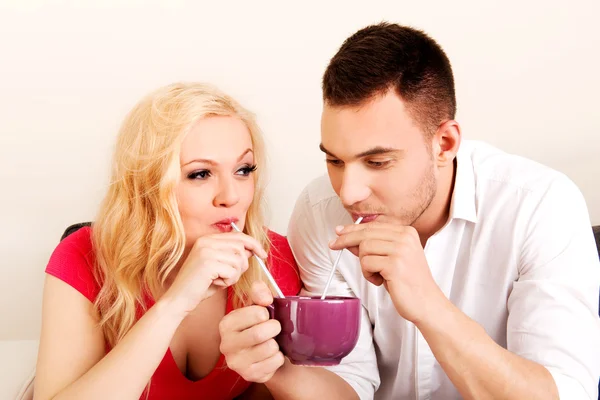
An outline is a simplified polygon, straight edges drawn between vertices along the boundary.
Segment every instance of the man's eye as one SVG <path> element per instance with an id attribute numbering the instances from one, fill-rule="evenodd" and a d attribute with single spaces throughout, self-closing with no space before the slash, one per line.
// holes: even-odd
<path id="1" fill-rule="evenodd" d="M 387 161 L 378 161 L 370 160 L 367 162 L 370 167 L 377 168 L 383 168 L 387 166 L 391 162 Z"/>

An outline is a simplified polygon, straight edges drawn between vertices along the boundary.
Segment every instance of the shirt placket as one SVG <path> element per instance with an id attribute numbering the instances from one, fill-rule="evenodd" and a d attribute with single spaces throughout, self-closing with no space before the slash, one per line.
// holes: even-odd
<path id="1" fill-rule="evenodd" d="M 437 283 L 447 297 L 450 293 L 452 280 L 453 266 L 456 256 L 455 251 L 449 251 L 455 248 L 451 242 L 454 235 L 459 227 L 455 220 L 443 228 L 441 231 L 429 238 L 424 249 L 425 255 L 432 274 Z M 434 382 L 433 381 L 434 366 L 436 365 L 437 361 L 429 345 L 419 330 L 415 326 L 416 347 L 415 351 L 416 377 L 416 391 L 418 400 L 431 400 Z"/>

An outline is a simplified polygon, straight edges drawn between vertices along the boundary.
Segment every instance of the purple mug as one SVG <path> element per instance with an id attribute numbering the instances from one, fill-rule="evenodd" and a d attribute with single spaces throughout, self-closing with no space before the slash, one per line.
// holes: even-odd
<path id="1" fill-rule="evenodd" d="M 360 330 L 361 304 L 359 298 L 351 297 L 329 296 L 322 300 L 317 296 L 312 297 L 304 296 L 287 296 L 283 298 L 275 298 L 273 304 L 268 307 L 271 317 L 279 321 L 281 325 L 281 332 L 275 339 L 284 355 L 288 357 L 292 363 L 297 365 L 330 366 L 339 364 L 342 358 L 348 355 L 354 348 L 358 340 Z"/>

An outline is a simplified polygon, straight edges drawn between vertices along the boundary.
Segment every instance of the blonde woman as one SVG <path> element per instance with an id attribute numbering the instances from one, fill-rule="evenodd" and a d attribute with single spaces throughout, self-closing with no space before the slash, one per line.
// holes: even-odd
<path id="1" fill-rule="evenodd" d="M 134 107 L 123 123 L 116 146 L 111 184 L 92 227 L 78 230 L 60 243 L 50 258 L 44 290 L 42 328 L 34 395 L 36 399 L 231 399 L 243 394 L 251 385 L 227 367 L 220 351 L 219 322 L 229 311 L 249 303 L 251 283 L 263 279 L 260 268 L 250 256 L 254 253 L 266 260 L 284 294 L 297 294 L 300 288 L 295 262 L 285 238 L 264 228 L 261 207 L 265 155 L 261 135 L 252 115 L 235 101 L 212 86 L 201 84 L 173 84 L 153 92 Z M 283 355 L 274 347 L 265 348 L 270 357 L 265 361 L 267 369 L 284 362 Z M 230 222 L 235 222 L 244 233 L 232 232 Z M 280 328 L 273 320 L 273 330 Z"/>

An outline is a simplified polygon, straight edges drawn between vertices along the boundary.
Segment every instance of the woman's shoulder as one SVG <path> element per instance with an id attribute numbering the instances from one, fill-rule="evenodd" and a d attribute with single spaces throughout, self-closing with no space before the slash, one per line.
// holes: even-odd
<path id="1" fill-rule="evenodd" d="M 293 253 L 286 237 L 274 231 L 269 230 L 268 235 L 271 245 L 269 253 L 269 268 L 274 278 L 285 295 L 294 295 L 298 294 L 301 288 L 301 284 L 299 276 L 298 269 Z"/>
<path id="2" fill-rule="evenodd" d="M 57 245 L 49 259 L 45 272 L 61 280 L 74 288 L 92 302 L 94 301 L 99 291 L 99 286 L 94 276 L 93 270 L 95 265 L 95 260 L 91 235 L 92 229 L 86 226 L 81 228 L 67 236 Z"/>

